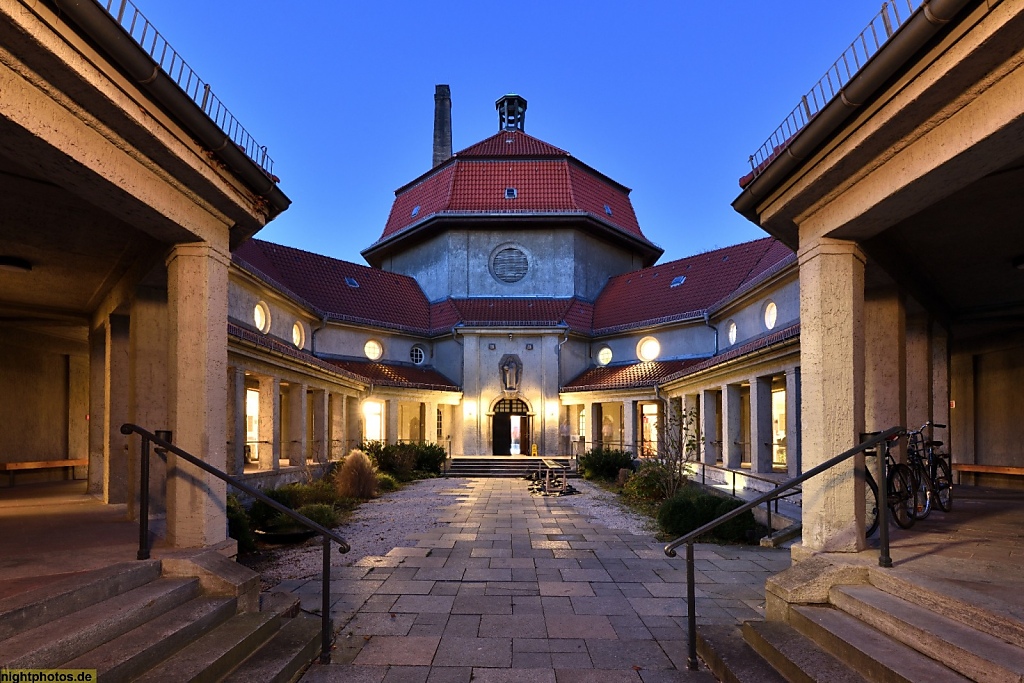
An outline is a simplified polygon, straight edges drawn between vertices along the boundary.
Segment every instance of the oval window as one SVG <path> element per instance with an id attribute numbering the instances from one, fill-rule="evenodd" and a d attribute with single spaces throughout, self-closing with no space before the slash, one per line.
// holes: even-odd
<path id="1" fill-rule="evenodd" d="M 646 362 L 655 360 L 660 354 L 660 343 L 653 337 L 645 337 L 637 344 L 637 355 L 639 359 Z"/>
<path id="2" fill-rule="evenodd" d="M 305 330 L 301 321 L 296 321 L 293 326 L 292 331 L 292 341 L 295 346 L 300 349 L 304 347 L 305 341 Z"/>
<path id="3" fill-rule="evenodd" d="M 774 328 L 777 321 L 777 305 L 772 301 L 768 301 L 764 310 L 764 321 L 766 328 L 770 330 Z"/>
<path id="4" fill-rule="evenodd" d="M 261 301 L 254 306 L 253 317 L 255 325 L 263 334 L 269 333 L 271 320 L 269 308 L 265 302 Z"/>
<path id="5" fill-rule="evenodd" d="M 727 338 L 729 345 L 734 345 L 737 340 L 737 336 L 738 332 L 736 323 L 733 321 L 729 321 L 727 324 Z"/>
<path id="6" fill-rule="evenodd" d="M 613 357 L 613 352 L 609 347 L 605 346 L 598 351 L 597 360 L 599 364 L 603 366 L 609 364 Z"/>
<path id="7" fill-rule="evenodd" d="M 377 340 L 371 339 L 364 344 L 364 353 L 368 359 L 375 361 L 381 359 L 383 352 L 383 348 L 381 343 Z"/>

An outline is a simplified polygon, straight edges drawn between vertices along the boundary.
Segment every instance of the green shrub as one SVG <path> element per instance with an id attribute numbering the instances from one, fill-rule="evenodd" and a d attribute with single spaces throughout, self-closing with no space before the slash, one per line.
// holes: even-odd
<path id="1" fill-rule="evenodd" d="M 352 450 L 345 459 L 336 480 L 337 490 L 341 496 L 365 500 L 372 498 L 376 495 L 377 485 L 377 473 L 369 457 L 360 450 Z"/>
<path id="2" fill-rule="evenodd" d="M 585 479 L 592 479 L 615 480 L 620 469 L 627 468 L 632 470 L 632 453 L 616 449 L 593 448 L 579 458 L 579 468 Z"/>
<path id="3" fill-rule="evenodd" d="M 696 515 L 693 497 L 686 495 L 678 495 L 663 502 L 658 511 L 657 518 L 659 526 L 665 533 L 675 537 L 679 537 L 691 531 L 699 526 L 696 522 Z"/>
<path id="4" fill-rule="evenodd" d="M 393 475 L 382 472 L 378 472 L 377 477 L 377 487 L 379 492 L 384 493 L 395 491 L 399 488 L 399 483 Z"/>
<path id="5" fill-rule="evenodd" d="M 716 537 L 724 541 L 743 543 L 748 542 L 748 533 L 756 528 L 753 512 L 748 510 L 737 517 L 724 523 L 713 532 Z M 743 505 L 743 501 L 722 498 L 715 513 L 717 518 Z"/>
<path id="6" fill-rule="evenodd" d="M 658 501 L 664 498 L 665 479 L 666 475 L 664 469 L 659 463 L 651 462 L 645 462 L 627 479 L 623 487 L 623 496 L 639 501 Z"/>
<path id="7" fill-rule="evenodd" d="M 237 496 L 230 493 L 227 498 L 227 513 L 229 536 L 238 542 L 238 551 L 244 553 L 253 552 L 256 548 L 255 538 L 251 530 L 247 513 Z"/>
<path id="8" fill-rule="evenodd" d="M 718 496 L 691 488 L 683 488 L 680 493 L 662 503 L 658 513 L 658 524 L 664 532 L 675 537 L 684 535 L 743 505 L 743 501 Z M 736 518 L 719 526 L 711 532 L 711 536 L 720 540 L 730 542 L 747 542 L 747 531 L 755 528 L 753 513 L 749 510 Z"/>
<path id="9" fill-rule="evenodd" d="M 329 529 L 338 525 L 339 521 L 339 516 L 332 504 L 314 503 L 302 506 L 295 511 L 324 527 Z"/>
<path id="10" fill-rule="evenodd" d="M 315 480 L 307 484 L 295 485 L 299 493 L 299 499 L 298 503 L 300 507 L 312 504 L 325 504 L 331 506 L 335 505 L 340 497 L 333 480 L 325 477 L 325 479 Z"/>
<path id="11" fill-rule="evenodd" d="M 264 495 L 290 509 L 294 509 L 300 506 L 302 493 L 301 489 L 296 485 L 292 484 L 275 489 L 270 489 L 263 491 Z M 268 529 L 272 519 L 280 513 L 269 505 L 257 499 L 249 509 L 249 519 L 252 527 L 258 529 Z"/>
<path id="12" fill-rule="evenodd" d="M 421 443 L 416 445 L 416 456 L 415 469 L 424 472 L 435 474 L 440 473 L 447 457 L 447 452 L 443 446 L 436 444 Z"/>
<path id="13" fill-rule="evenodd" d="M 381 448 L 379 453 L 373 457 L 378 470 L 394 475 L 399 481 L 408 481 L 412 479 L 412 473 L 417 463 L 417 447 L 412 444 L 387 444 Z"/>

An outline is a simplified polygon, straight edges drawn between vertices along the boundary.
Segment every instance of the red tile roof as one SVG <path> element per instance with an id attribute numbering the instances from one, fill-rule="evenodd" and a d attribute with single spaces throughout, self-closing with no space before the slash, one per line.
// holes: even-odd
<path id="1" fill-rule="evenodd" d="M 325 362 L 344 370 L 366 378 L 375 385 L 450 391 L 460 391 L 459 387 L 441 373 L 431 369 L 410 366 L 367 361 L 330 359 Z"/>
<path id="2" fill-rule="evenodd" d="M 420 226 L 431 217 L 495 215 L 503 216 L 544 215 L 570 215 L 587 216 L 656 249 L 643 235 L 629 198 L 630 190 L 580 162 L 564 151 L 519 131 L 503 131 L 454 155 L 451 160 L 396 191 L 396 198 L 378 244 L 406 230 Z M 516 188 L 516 198 L 505 199 L 506 188 Z"/>
<path id="3" fill-rule="evenodd" d="M 305 351 L 283 342 L 273 337 L 252 331 L 234 323 L 228 323 L 228 333 L 230 337 L 293 359 L 303 363 L 334 374 L 352 379 L 363 384 L 370 384 L 371 380 L 365 376 L 352 372 L 331 364 Z"/>
<path id="4" fill-rule="evenodd" d="M 764 334 L 742 345 L 698 362 L 664 378 L 662 384 L 699 372 L 736 359 L 751 353 L 787 343 L 791 343 L 799 337 L 801 324 L 797 323 L 786 328 Z"/>
<path id="5" fill-rule="evenodd" d="M 237 264 L 313 308 L 317 313 L 339 321 L 361 323 L 424 334 L 429 333 L 431 328 L 429 304 L 417 282 L 410 277 L 251 238 L 234 252 L 233 259 Z"/>
<path id="6" fill-rule="evenodd" d="M 594 304 L 593 327 L 595 334 L 603 334 L 650 324 L 669 322 L 699 316 L 719 303 L 732 298 L 740 291 L 754 285 L 796 260 L 793 252 L 772 237 L 757 240 L 708 252 L 610 278 Z M 675 287 L 671 286 L 674 280 L 685 276 L 685 281 Z"/>
<path id="7" fill-rule="evenodd" d="M 625 365 L 617 365 L 599 366 L 588 369 L 564 386 L 562 390 L 568 392 L 600 390 L 654 386 L 661 383 L 667 378 L 678 373 L 686 368 L 701 362 L 698 358 L 683 360 L 653 361 L 641 362 Z"/>

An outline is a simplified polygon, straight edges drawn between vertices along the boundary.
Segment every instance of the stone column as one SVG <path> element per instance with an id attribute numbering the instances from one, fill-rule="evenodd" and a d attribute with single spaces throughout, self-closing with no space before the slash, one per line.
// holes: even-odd
<path id="1" fill-rule="evenodd" d="M 104 442 L 106 409 L 105 404 L 106 386 L 105 382 L 106 334 L 105 324 L 89 332 L 89 450 L 88 493 L 97 496 L 104 496 L 104 476 L 106 471 Z"/>
<path id="2" fill-rule="evenodd" d="M 796 477 L 802 473 L 801 452 L 801 378 L 799 366 L 786 370 L 786 449 L 788 473 L 790 477 Z"/>
<path id="3" fill-rule="evenodd" d="M 328 391 L 321 389 L 313 389 L 312 394 L 312 433 L 311 456 L 316 462 L 323 463 L 329 460 L 330 444 L 330 421 Z"/>
<path id="4" fill-rule="evenodd" d="M 307 384 L 291 382 L 288 389 L 288 409 L 286 435 L 287 446 L 285 451 L 289 460 L 289 466 L 305 466 L 308 451 L 307 436 L 308 415 L 307 394 Z"/>
<path id="5" fill-rule="evenodd" d="M 228 373 L 227 432 L 229 437 L 228 450 L 229 473 L 237 475 L 244 473 L 246 437 L 246 402 L 245 373 L 242 368 L 230 367 Z"/>
<path id="6" fill-rule="evenodd" d="M 590 442 L 587 447 L 589 449 L 603 447 L 603 407 L 601 403 L 591 403 L 588 408 L 591 423 Z"/>
<path id="7" fill-rule="evenodd" d="M 399 435 L 399 401 L 395 399 L 388 399 L 384 401 L 385 423 L 385 443 L 392 444 L 398 443 Z"/>
<path id="8" fill-rule="evenodd" d="M 427 443 L 440 443 L 437 433 L 437 412 L 438 404 L 434 401 L 428 401 L 424 403 L 424 413 L 422 423 L 424 441 Z"/>
<path id="9" fill-rule="evenodd" d="M 329 458 L 333 460 L 340 460 L 346 455 L 349 449 L 347 442 L 347 419 L 348 409 L 347 404 L 348 396 L 331 392 L 329 401 L 330 413 Z"/>
<path id="10" fill-rule="evenodd" d="M 944 424 L 950 427 L 950 364 L 948 346 L 948 335 L 945 329 L 937 324 L 933 324 L 931 332 L 932 376 L 932 419 L 939 424 Z M 949 431 L 940 432 L 938 439 L 950 444 Z"/>
<path id="11" fill-rule="evenodd" d="M 773 449 L 771 377 L 755 377 L 750 379 L 750 416 L 751 472 L 756 473 L 772 473 L 772 457 Z"/>
<path id="12" fill-rule="evenodd" d="M 170 347 L 170 375 L 169 408 L 175 445 L 223 471 L 226 466 L 226 411 L 228 276 L 230 257 L 226 244 L 217 246 L 205 243 L 175 245 L 167 259 Z M 210 546 L 226 539 L 226 484 L 169 454 L 168 471 L 167 515 L 169 541 L 176 547 Z"/>
<path id="13" fill-rule="evenodd" d="M 722 444 L 723 460 L 725 467 L 738 470 L 741 466 L 743 451 L 740 443 L 742 431 L 741 412 L 741 386 L 733 384 L 729 384 L 722 387 Z"/>
<path id="14" fill-rule="evenodd" d="M 855 243 L 827 238 L 801 239 L 798 256 L 800 265 L 802 414 L 802 434 L 805 471 L 852 447 L 864 430 L 864 256 Z M 853 460 L 809 480 L 803 487 L 803 546 L 813 551 L 857 551 L 864 547 L 864 513 L 863 484 L 855 476 Z"/>
<path id="15" fill-rule="evenodd" d="M 865 365 L 864 384 L 864 419 L 865 431 L 881 431 L 897 425 L 906 425 L 907 416 L 906 403 L 906 357 L 904 351 L 906 339 L 906 319 L 904 301 L 895 287 L 868 291 L 864 298 L 864 361 Z"/>
<path id="16" fill-rule="evenodd" d="M 718 423 L 717 390 L 702 390 L 700 396 L 700 430 L 703 443 L 703 463 L 712 465 L 716 464 L 720 458 L 721 450 L 718 441 Z"/>
<path id="17" fill-rule="evenodd" d="M 699 395 L 693 394 L 689 394 L 681 397 L 681 427 L 682 431 L 681 436 L 682 440 L 680 446 L 685 449 L 688 442 L 693 441 L 697 447 L 697 454 L 693 457 L 700 458 L 700 442 L 699 405 L 700 399 Z"/>
<path id="18" fill-rule="evenodd" d="M 129 491 L 135 488 L 129 484 L 128 449 L 129 439 L 119 431 L 122 424 L 129 421 L 130 353 L 130 321 L 128 316 L 110 315 L 105 328 L 104 404 L 106 408 L 103 425 L 104 429 L 103 444 L 104 452 L 103 501 L 110 504 L 127 503 Z"/>
<path id="19" fill-rule="evenodd" d="M 923 423 L 931 419 L 932 399 L 932 357 L 930 345 L 928 319 L 923 314 L 907 317 L 906 332 L 906 427 L 913 429 L 920 427 Z"/>
<path id="20" fill-rule="evenodd" d="M 635 457 L 640 455 L 639 442 L 640 429 L 637 418 L 637 401 L 622 401 L 622 408 L 623 422 L 622 426 L 623 440 L 622 448 L 632 453 Z"/>
<path id="21" fill-rule="evenodd" d="M 258 466 L 260 470 L 269 469 L 276 470 L 280 468 L 281 448 L 281 413 L 280 380 L 275 377 L 261 376 L 259 380 L 259 394 L 258 445 L 259 461 Z"/>

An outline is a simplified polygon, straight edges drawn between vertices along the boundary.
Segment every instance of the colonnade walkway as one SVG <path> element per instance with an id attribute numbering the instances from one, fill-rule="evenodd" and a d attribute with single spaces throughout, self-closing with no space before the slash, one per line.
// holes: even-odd
<path id="1" fill-rule="evenodd" d="M 660 683 L 715 680 L 706 669 L 694 673 L 686 670 L 686 575 L 684 558 L 666 558 L 660 543 L 650 536 L 640 536 L 592 523 L 563 497 L 531 497 L 525 481 L 504 479 L 453 479 L 432 513 L 446 526 L 406 539 L 395 539 L 396 547 L 384 557 L 364 557 L 353 566 L 332 569 L 332 613 L 338 633 L 330 664 L 312 664 L 302 682 L 344 681 L 348 683 L 584 683 Z M 790 566 L 790 551 L 755 547 L 700 545 L 695 548 L 698 624 L 735 623 L 763 617 L 765 578 Z M 321 605 L 319 578 L 281 583 L 278 590 L 290 590 L 301 597 L 303 608 L 314 611 Z"/>

